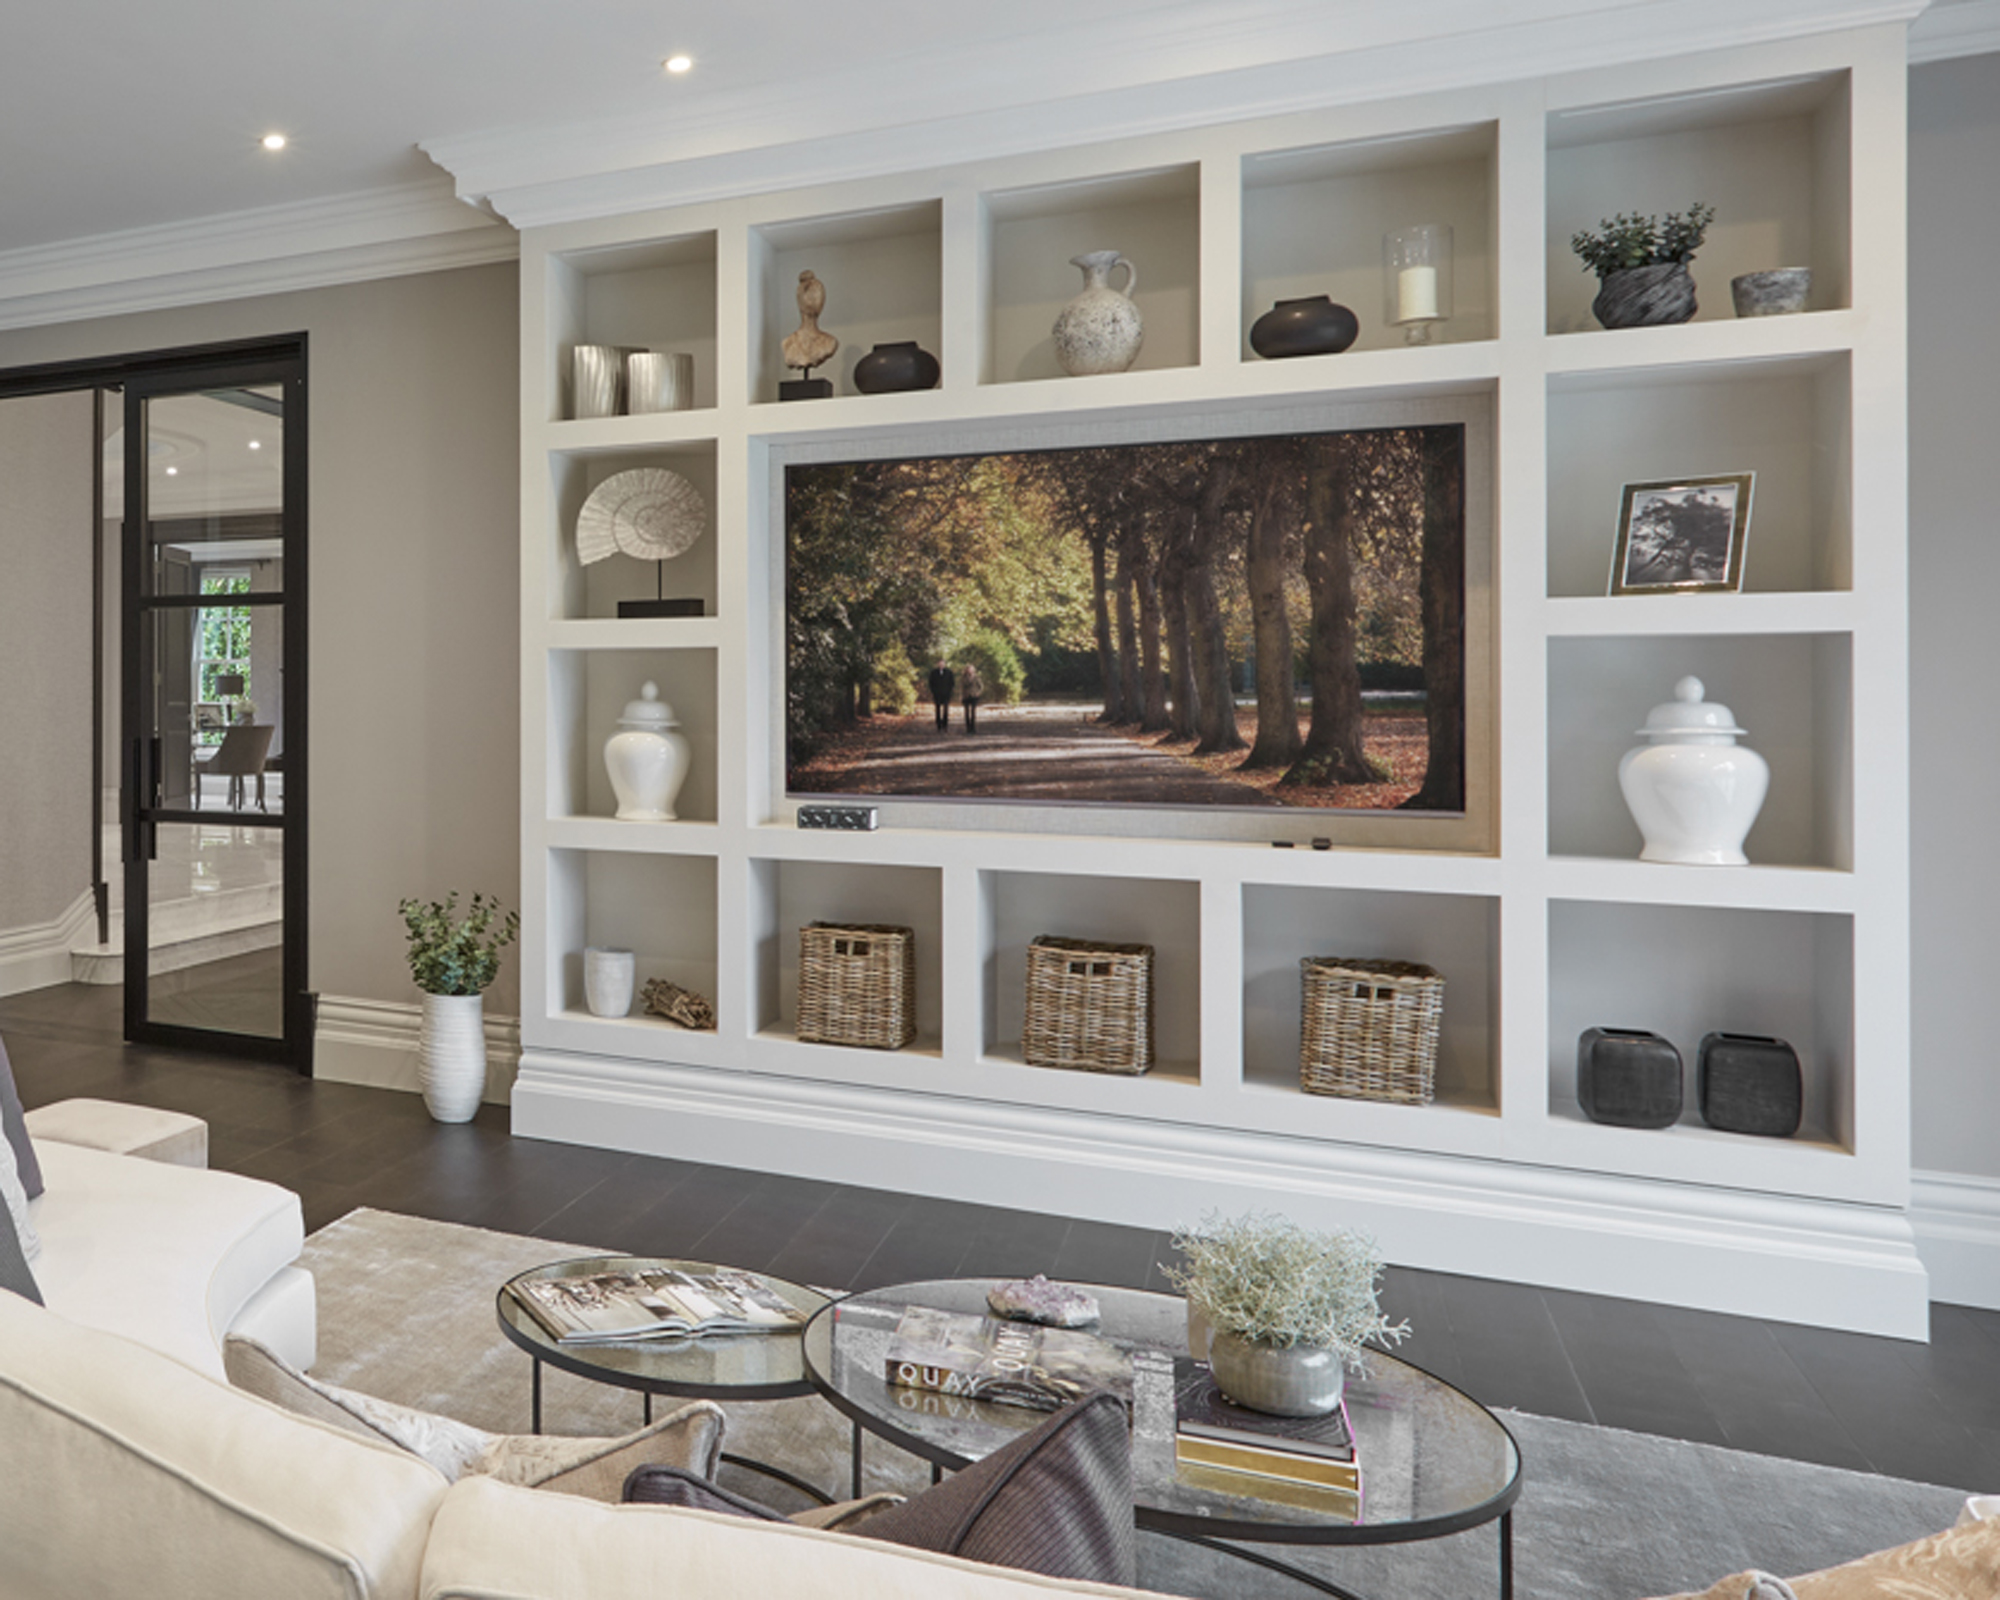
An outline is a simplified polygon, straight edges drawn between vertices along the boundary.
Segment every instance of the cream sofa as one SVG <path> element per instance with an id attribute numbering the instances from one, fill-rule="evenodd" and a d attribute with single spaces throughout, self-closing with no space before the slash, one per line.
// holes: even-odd
<path id="1" fill-rule="evenodd" d="M 30 1217 L 44 1246 L 32 1269 L 47 1306 L 73 1323 L 122 1333 L 219 1380 L 222 1339 L 230 1331 L 251 1335 L 301 1369 L 310 1367 L 315 1357 L 315 1301 L 311 1276 L 294 1265 L 304 1242 L 299 1197 L 276 1185 L 233 1174 L 107 1151 L 53 1138 L 29 1115 L 46 1191 L 30 1204 Z"/>
<path id="2" fill-rule="evenodd" d="M 148 1600 L 411 1600 L 736 1600 L 748 1594 L 910 1600 L 1030 1600 L 1055 1595 L 1133 1596 L 1134 1591 L 1061 1583 L 834 1534 L 656 1506 L 615 1506 L 473 1478 L 452 1485 L 418 1458 L 276 1408 L 121 1335 L 82 1326 L 0 1291 L 0 1594 L 11 1600 L 144 1596 Z"/>

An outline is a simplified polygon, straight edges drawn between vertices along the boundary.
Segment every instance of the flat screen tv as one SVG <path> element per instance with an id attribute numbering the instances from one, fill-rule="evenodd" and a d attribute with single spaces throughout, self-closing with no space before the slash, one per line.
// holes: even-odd
<path id="1" fill-rule="evenodd" d="M 1467 425 L 1451 422 L 1082 446 L 783 463 L 785 780 L 787 795 L 1025 805 L 1461 815 L 1466 806 Z"/>

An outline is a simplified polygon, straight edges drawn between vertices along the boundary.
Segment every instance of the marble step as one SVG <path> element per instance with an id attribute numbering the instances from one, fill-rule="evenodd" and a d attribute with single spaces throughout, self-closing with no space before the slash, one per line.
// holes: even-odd
<path id="1" fill-rule="evenodd" d="M 154 904 L 148 923 L 152 946 L 148 966 L 150 974 L 167 973 L 282 944 L 283 885 L 273 883 Z M 86 935 L 71 947 L 72 978 L 79 983 L 116 986 L 124 981 L 124 930 L 121 909 L 114 906 L 110 940 L 101 945 Z"/>

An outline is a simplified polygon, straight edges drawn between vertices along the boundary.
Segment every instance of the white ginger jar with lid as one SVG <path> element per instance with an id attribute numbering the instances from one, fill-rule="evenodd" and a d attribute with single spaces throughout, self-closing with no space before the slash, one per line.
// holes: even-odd
<path id="1" fill-rule="evenodd" d="M 1641 860 L 1679 864 L 1747 865 L 1742 845 L 1767 796 L 1769 767 L 1760 754 L 1736 742 L 1744 734 L 1727 706 L 1705 701 L 1702 680 L 1689 675 L 1675 683 L 1674 699 L 1652 708 L 1640 733 L 1649 743 L 1626 752 L 1619 765 L 1619 782 L 1627 804 L 1645 840 Z"/>
<path id="2" fill-rule="evenodd" d="M 605 763 L 618 806 L 614 816 L 620 820 L 657 822 L 678 820 L 674 806 L 689 767 L 689 747 L 670 705 L 659 698 L 658 686 L 649 681 L 642 686 L 641 698 L 628 702 L 619 721 L 620 731 L 611 736 L 605 747 Z"/>

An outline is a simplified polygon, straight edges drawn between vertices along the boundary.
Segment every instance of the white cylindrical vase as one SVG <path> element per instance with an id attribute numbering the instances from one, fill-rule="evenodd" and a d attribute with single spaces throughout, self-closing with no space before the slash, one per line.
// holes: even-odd
<path id="1" fill-rule="evenodd" d="M 674 806 L 689 766 L 689 745 L 679 729 L 672 707 L 660 699 L 655 683 L 644 683 L 641 698 L 628 703 L 618 724 L 621 731 L 611 736 L 604 749 L 607 772 L 618 803 L 615 815 L 618 820 L 649 821 L 678 821 Z"/>
<path id="2" fill-rule="evenodd" d="M 591 946 L 584 952 L 584 990 L 587 1007 L 594 1016 L 621 1019 L 629 1014 L 635 991 L 635 956 L 631 950 Z"/>
<path id="3" fill-rule="evenodd" d="M 1675 683 L 1674 699 L 1652 709 L 1640 733 L 1651 742 L 1624 754 L 1618 772 L 1621 791 L 1645 841 L 1641 860 L 1694 865 L 1745 865 L 1743 843 L 1766 798 L 1770 768 L 1758 753 L 1735 742 L 1744 734 L 1727 706 L 1705 701 L 1702 680 L 1688 675 Z"/>
<path id="4" fill-rule="evenodd" d="M 471 1120 L 483 1101 L 487 1072 L 482 995 L 439 995 L 426 993 L 423 997 L 419 1071 L 419 1082 L 429 1113 L 439 1122 L 460 1123 Z"/>

